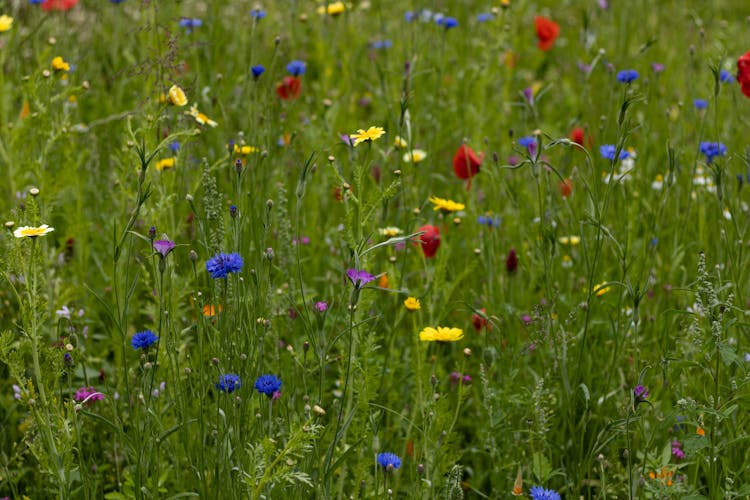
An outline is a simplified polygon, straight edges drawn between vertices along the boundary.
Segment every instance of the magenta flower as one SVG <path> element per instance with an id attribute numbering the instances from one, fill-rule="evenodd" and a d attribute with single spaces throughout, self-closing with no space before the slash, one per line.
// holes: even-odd
<path id="1" fill-rule="evenodd" d="M 348 269 L 346 274 L 351 281 L 355 286 L 355 287 L 360 288 L 365 285 L 365 284 L 375 280 L 377 278 L 375 276 L 363 270 L 352 269 Z"/>
<path id="2" fill-rule="evenodd" d="M 75 401 L 84 403 L 85 404 L 90 404 L 96 401 L 104 399 L 104 395 L 101 393 L 96 391 L 94 387 L 82 387 L 75 392 L 74 399 Z"/>
<path id="3" fill-rule="evenodd" d="M 162 258 L 166 257 L 175 247 L 176 245 L 173 241 L 167 240 L 157 240 L 153 242 L 153 247 L 154 251 L 160 254 Z"/>
<path id="4" fill-rule="evenodd" d="M 320 312 L 324 312 L 327 310 L 328 306 L 327 302 L 323 301 L 319 301 L 315 303 L 315 308 Z"/>

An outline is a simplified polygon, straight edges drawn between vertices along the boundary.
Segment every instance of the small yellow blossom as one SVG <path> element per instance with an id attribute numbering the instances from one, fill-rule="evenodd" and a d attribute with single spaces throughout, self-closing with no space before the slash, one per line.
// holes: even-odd
<path id="1" fill-rule="evenodd" d="M 567 254 L 562 257 L 562 261 L 561 263 L 562 267 L 567 269 L 572 267 L 573 263 L 572 258 L 568 255 Z"/>
<path id="2" fill-rule="evenodd" d="M 185 114 L 192 116 L 199 124 L 203 125 L 207 125 L 213 127 L 217 127 L 218 123 L 210 119 L 204 114 L 198 111 L 197 106 L 193 105 L 190 110 L 185 112 Z"/>
<path id="3" fill-rule="evenodd" d="M 601 283 L 594 286 L 593 291 L 594 292 L 596 296 L 601 296 L 607 293 L 611 290 L 611 286 L 609 286 L 604 283 Z"/>
<path id="4" fill-rule="evenodd" d="M 558 238 L 558 242 L 563 245 L 569 245 L 574 246 L 579 244 L 581 240 L 580 236 L 572 235 L 574 236 L 562 236 Z"/>
<path id="5" fill-rule="evenodd" d="M 12 26 L 14 20 L 13 17 L 3 14 L 4 15 L 0 15 L 0 32 L 4 32 L 10 30 Z"/>
<path id="6" fill-rule="evenodd" d="M 463 330 L 458 328 L 442 327 L 432 328 L 434 327 L 426 327 L 420 332 L 419 336 L 421 341 L 429 341 L 452 342 L 457 341 L 463 338 L 464 334 Z"/>
<path id="7" fill-rule="evenodd" d="M 167 170 L 174 168 L 176 163 L 176 157 L 168 157 L 170 158 L 165 158 L 158 161 L 155 166 L 156 170 L 160 171 Z"/>
<path id="8" fill-rule="evenodd" d="M 394 147 L 401 149 L 406 148 L 408 145 L 407 141 L 400 137 L 401 136 L 396 136 L 394 140 Z"/>
<path id="9" fill-rule="evenodd" d="M 420 149 L 415 149 L 410 152 L 405 153 L 403 156 L 403 162 L 419 163 L 425 159 L 427 155 L 425 151 Z"/>
<path id="10" fill-rule="evenodd" d="M 235 144 L 233 150 L 234 154 L 241 155 L 247 155 L 253 153 L 255 153 L 259 151 L 257 147 L 251 146 L 246 145 L 240 146 L 237 144 Z"/>
<path id="11" fill-rule="evenodd" d="M 421 305 L 419 299 L 418 299 L 414 297 L 409 297 L 404 301 L 404 305 L 408 311 L 415 311 L 421 309 Z"/>
<path id="12" fill-rule="evenodd" d="M 175 106 L 181 107 L 188 104 L 188 100 L 183 90 L 178 85 L 173 85 L 168 92 L 168 99 L 169 103 Z"/>
<path id="13" fill-rule="evenodd" d="M 65 62 L 61 56 L 57 56 L 53 58 L 51 63 L 53 70 L 58 71 L 63 71 L 67 72 L 70 71 L 70 67 L 69 63 Z"/>
<path id="14" fill-rule="evenodd" d="M 356 133 L 350 134 L 350 139 L 354 139 L 353 146 L 357 146 L 363 142 L 369 141 L 373 141 L 378 139 L 386 133 L 382 127 L 371 126 L 367 130 L 359 129 Z"/>
<path id="15" fill-rule="evenodd" d="M 380 235 L 390 237 L 395 237 L 403 233 L 403 232 L 399 227 L 389 227 L 381 228 L 377 231 L 379 231 Z"/>
<path id="16" fill-rule="evenodd" d="M 55 230 L 46 224 L 44 224 L 38 227 L 23 226 L 16 229 L 13 234 L 17 238 L 21 238 L 28 237 L 32 238 L 45 235 Z"/>
<path id="17" fill-rule="evenodd" d="M 439 198 L 435 196 L 431 196 L 428 200 L 434 204 L 434 210 L 436 211 L 441 210 L 445 212 L 454 212 L 462 210 L 465 208 L 465 204 L 455 202 L 451 200 Z"/>
<path id="18" fill-rule="evenodd" d="M 343 13 L 345 9 L 345 3 L 338 1 L 340 2 L 334 2 L 330 3 L 325 6 L 321 6 L 316 10 L 320 14 L 327 14 L 333 17 L 335 17 Z"/>

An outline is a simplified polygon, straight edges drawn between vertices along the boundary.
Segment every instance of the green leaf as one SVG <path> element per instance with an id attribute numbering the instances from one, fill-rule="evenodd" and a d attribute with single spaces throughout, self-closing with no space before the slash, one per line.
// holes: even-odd
<path id="1" fill-rule="evenodd" d="M 543 454 L 538 452 L 533 455 L 532 460 L 532 471 L 535 476 L 542 482 L 546 482 L 549 477 L 551 473 L 551 466 L 549 462 Z"/>

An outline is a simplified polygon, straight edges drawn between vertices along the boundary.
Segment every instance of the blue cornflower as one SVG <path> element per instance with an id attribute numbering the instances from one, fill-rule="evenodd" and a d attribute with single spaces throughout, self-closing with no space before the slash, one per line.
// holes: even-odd
<path id="1" fill-rule="evenodd" d="M 175 153 L 179 150 L 180 146 L 180 142 L 178 141 L 174 141 L 170 143 L 169 142 L 168 148 L 174 153 Z"/>
<path id="2" fill-rule="evenodd" d="M 722 83 L 733 83 L 735 80 L 734 76 L 728 71 L 723 69 L 721 70 L 720 71 L 719 78 Z"/>
<path id="3" fill-rule="evenodd" d="M 132 347 L 136 350 L 141 349 L 146 350 L 158 341 L 159 337 L 154 334 L 151 330 L 144 330 L 133 335 L 131 342 Z"/>
<path id="4" fill-rule="evenodd" d="M 396 455 L 392 453 L 387 452 L 377 454 L 377 461 L 380 466 L 386 471 L 400 468 L 401 464 L 401 459 Z"/>
<path id="5" fill-rule="evenodd" d="M 265 374 L 267 375 L 262 375 L 255 381 L 254 387 L 259 393 L 267 395 L 268 397 L 272 397 L 275 393 L 279 391 L 283 382 L 274 375 Z"/>
<path id="6" fill-rule="evenodd" d="M 111 4 L 112 3 L 118 4 L 123 2 L 125 0 L 110 0 Z"/>
<path id="7" fill-rule="evenodd" d="M 532 500 L 561 500 L 560 494 L 555 491 L 550 489 L 546 489 L 540 486 L 535 486 L 531 488 L 530 493 Z"/>
<path id="8" fill-rule="evenodd" d="M 481 23 L 489 21 L 493 19 L 493 15 L 490 13 L 481 13 L 477 15 L 477 21 Z"/>
<path id="9" fill-rule="evenodd" d="M 617 80 L 622 83 L 630 83 L 639 78 L 639 73 L 635 70 L 624 70 L 617 73 Z"/>
<path id="10" fill-rule="evenodd" d="M 380 40 L 376 41 L 374 41 L 369 45 L 374 49 L 386 49 L 391 48 L 393 44 L 391 40 Z"/>
<path id="11" fill-rule="evenodd" d="M 251 72 L 254 78 L 256 79 L 260 77 L 265 71 L 265 70 L 264 66 L 260 65 L 256 65 L 251 67 Z"/>
<path id="12" fill-rule="evenodd" d="M 39 4 L 43 3 L 44 0 L 29 0 L 29 4 Z"/>
<path id="13" fill-rule="evenodd" d="M 250 11 L 250 15 L 253 19 L 258 20 L 260 20 L 266 17 L 266 13 L 264 10 L 258 9 L 254 9 Z"/>
<path id="14" fill-rule="evenodd" d="M 302 61 L 294 60 L 287 64 L 286 68 L 289 74 L 296 77 L 304 74 L 306 69 L 306 64 Z"/>
<path id="15" fill-rule="evenodd" d="M 412 11 L 406 11 L 404 15 L 404 17 L 407 22 L 411 22 L 412 21 L 417 17 L 417 13 Z"/>
<path id="16" fill-rule="evenodd" d="M 700 152 L 706 156 L 706 162 L 711 163 L 713 159 L 718 156 L 725 156 L 727 151 L 726 147 L 723 143 L 717 142 L 700 142 Z"/>
<path id="17" fill-rule="evenodd" d="M 616 149 L 616 145 L 607 144 L 600 146 L 600 153 L 602 157 L 610 161 L 614 161 L 615 157 Z M 619 155 L 619 159 L 627 159 L 630 155 L 625 149 L 621 150 Z"/>
<path id="18" fill-rule="evenodd" d="M 206 262 L 206 269 L 213 278 L 225 278 L 230 273 L 237 273 L 243 268 L 243 260 L 238 253 L 232 253 L 228 254 L 224 253 L 218 253 Z"/>
<path id="19" fill-rule="evenodd" d="M 239 375 L 229 373 L 224 375 L 220 376 L 219 381 L 215 386 L 219 390 L 226 393 L 231 393 L 240 388 L 242 384 Z"/>
<path id="20" fill-rule="evenodd" d="M 186 28 L 186 32 L 189 33 L 195 28 L 202 26 L 202 20 L 197 18 L 181 18 L 179 22 L 179 27 Z"/>
<path id="21" fill-rule="evenodd" d="M 452 17 L 440 17 L 436 22 L 437 24 L 442 26 L 447 30 L 455 27 L 459 24 L 457 19 Z"/>
<path id="22" fill-rule="evenodd" d="M 518 144 L 523 147 L 527 149 L 531 155 L 535 154 L 537 146 L 537 141 L 536 137 L 532 136 L 526 136 L 518 139 Z"/>
<path id="23" fill-rule="evenodd" d="M 707 108 L 708 106 L 708 101 L 704 99 L 694 99 L 694 107 L 698 110 L 702 110 Z"/>
<path id="24" fill-rule="evenodd" d="M 501 223 L 501 217 L 493 217 L 486 215 L 479 215 L 477 221 L 481 225 L 486 225 L 491 228 L 495 228 L 500 227 Z"/>

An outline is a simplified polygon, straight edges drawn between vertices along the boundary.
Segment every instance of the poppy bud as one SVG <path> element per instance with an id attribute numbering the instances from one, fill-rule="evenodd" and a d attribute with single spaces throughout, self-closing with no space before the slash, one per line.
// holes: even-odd
<path id="1" fill-rule="evenodd" d="M 301 79 L 295 76 L 286 76 L 277 85 L 276 92 L 279 97 L 285 100 L 293 99 L 298 97 L 301 91 Z"/>
<path id="2" fill-rule="evenodd" d="M 513 274 L 517 270 L 518 264 L 518 258 L 515 249 L 511 248 L 508 255 L 505 263 L 508 274 Z"/>
<path id="3" fill-rule="evenodd" d="M 440 232 L 438 227 L 430 225 L 424 225 L 417 230 L 423 232 L 420 236 L 420 242 L 423 253 L 426 258 L 430 258 L 434 257 L 440 245 Z"/>

